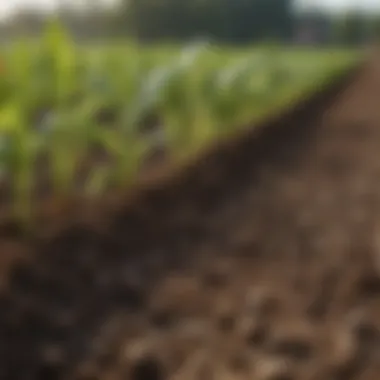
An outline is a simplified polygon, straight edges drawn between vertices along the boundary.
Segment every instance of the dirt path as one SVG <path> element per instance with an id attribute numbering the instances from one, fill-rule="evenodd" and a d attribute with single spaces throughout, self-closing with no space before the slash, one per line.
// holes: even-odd
<path id="1" fill-rule="evenodd" d="M 380 373 L 380 92 L 380 60 L 374 61 L 356 75 L 348 87 L 337 86 L 268 124 L 265 129 L 249 132 L 245 137 L 216 148 L 199 163 L 170 180 L 140 194 L 134 204 L 121 208 L 104 233 L 77 226 L 49 242 L 35 242 L 36 260 L 26 264 L 19 263 L 11 273 L 0 300 L 0 379 L 51 379 L 214 380 L 324 380 L 377 379 Z"/>

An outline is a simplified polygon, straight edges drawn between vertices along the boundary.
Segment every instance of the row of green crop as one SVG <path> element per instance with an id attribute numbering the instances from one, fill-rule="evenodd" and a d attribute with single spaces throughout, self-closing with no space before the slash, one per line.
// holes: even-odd
<path id="1" fill-rule="evenodd" d="M 24 217 L 30 213 L 33 202 L 32 190 L 35 185 L 35 167 L 38 158 L 43 155 L 48 157 L 54 197 L 65 198 L 72 193 L 78 164 L 87 158 L 90 150 L 94 145 L 101 146 L 113 158 L 112 165 L 94 166 L 88 174 L 84 191 L 93 195 L 100 195 L 108 185 L 127 186 L 136 178 L 140 164 L 151 148 L 150 141 L 138 132 L 147 115 L 157 115 L 170 156 L 175 160 L 185 159 L 215 138 L 232 132 L 238 127 L 300 93 L 313 83 L 351 62 L 353 57 L 346 53 L 331 53 L 311 56 L 303 52 L 290 53 L 275 47 L 270 47 L 234 52 L 216 48 L 201 41 L 176 51 L 155 48 L 147 49 L 131 43 L 114 47 L 78 48 L 57 24 L 52 24 L 38 43 L 17 40 L 4 51 L 0 74 L 0 167 L 3 178 L 12 180 L 15 212 Z M 98 116 L 99 109 L 113 113 L 112 121 L 106 125 Z"/>

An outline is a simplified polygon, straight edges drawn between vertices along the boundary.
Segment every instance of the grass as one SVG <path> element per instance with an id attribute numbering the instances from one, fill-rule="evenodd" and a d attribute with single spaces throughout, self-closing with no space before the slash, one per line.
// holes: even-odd
<path id="1" fill-rule="evenodd" d="M 215 139 L 235 132 L 239 127 L 271 113 L 315 88 L 316 84 L 331 77 L 357 59 L 355 53 L 343 50 L 322 51 L 266 46 L 247 48 L 227 48 L 198 43 L 183 47 L 174 46 L 142 47 L 132 42 L 82 47 L 76 46 L 58 24 L 51 24 L 39 42 L 17 41 L 8 46 L 3 55 L 3 66 L 0 70 L 0 171 L 14 215 L 26 220 L 32 216 L 35 197 L 42 194 L 41 183 L 48 182 L 49 195 L 61 200 L 78 191 L 89 197 L 98 197 L 111 187 L 129 187 L 141 172 L 141 165 L 153 149 L 154 137 L 153 131 L 163 136 L 166 156 L 178 162 L 195 153 Z"/>

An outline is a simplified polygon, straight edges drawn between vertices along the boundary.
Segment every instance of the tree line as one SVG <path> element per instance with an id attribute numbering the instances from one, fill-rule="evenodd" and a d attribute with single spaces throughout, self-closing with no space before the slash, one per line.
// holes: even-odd
<path id="1" fill-rule="evenodd" d="M 332 15 L 315 9 L 301 12 L 294 7 L 293 0 L 124 0 L 120 7 L 112 11 L 93 7 L 89 11 L 79 14 L 69 8 L 61 9 L 59 14 L 62 21 L 76 37 L 85 39 L 111 37 L 131 37 L 143 42 L 160 42 L 165 41 L 182 42 L 202 38 L 225 44 L 249 44 L 271 40 L 280 43 L 293 42 L 297 40 L 325 45 L 357 45 L 375 39 L 380 40 L 380 15 L 362 13 L 355 11 L 337 15 Z M 46 16 L 29 11 L 25 11 L 9 22 L 0 26 L 1 37 L 25 34 L 40 33 L 46 20 Z"/>
<path id="2" fill-rule="evenodd" d="M 142 40 L 160 40 L 164 39 L 175 40 L 183 40 L 204 37 L 225 42 L 241 43 L 270 38 L 285 40 L 291 37 L 293 25 L 293 17 L 291 4 L 290 0 L 128 0 L 123 10 L 121 24 L 127 32 Z"/>
<path id="3" fill-rule="evenodd" d="M 178 40 L 182 41 L 202 37 L 221 42 L 239 44 L 249 43 L 265 40 L 274 40 L 280 42 L 287 42 L 292 40 L 303 30 L 308 30 L 314 33 L 317 41 L 326 44 L 357 44 L 380 36 L 380 15 L 370 15 L 354 11 L 336 16 L 315 9 L 307 12 L 296 12 L 293 0 L 126 0 L 118 23 L 121 27 L 121 32 L 130 34 L 142 41 Z"/>

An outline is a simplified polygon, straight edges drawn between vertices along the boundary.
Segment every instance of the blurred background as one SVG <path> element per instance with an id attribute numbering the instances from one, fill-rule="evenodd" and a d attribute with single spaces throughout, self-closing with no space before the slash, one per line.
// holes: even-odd
<path id="1" fill-rule="evenodd" d="M 364 44 L 380 38 L 380 1 L 375 0 L 152 0 L 9 0 L 0 2 L 0 31 L 1 41 L 5 42 L 20 35 L 39 35 L 47 19 L 53 15 L 58 16 L 78 41 L 99 40 L 105 41 L 109 38 L 134 38 L 141 42 L 186 42 L 193 39 L 206 38 L 211 41 L 228 44 L 243 44 L 269 40 L 289 44 L 328 45 L 349 45 Z"/>

